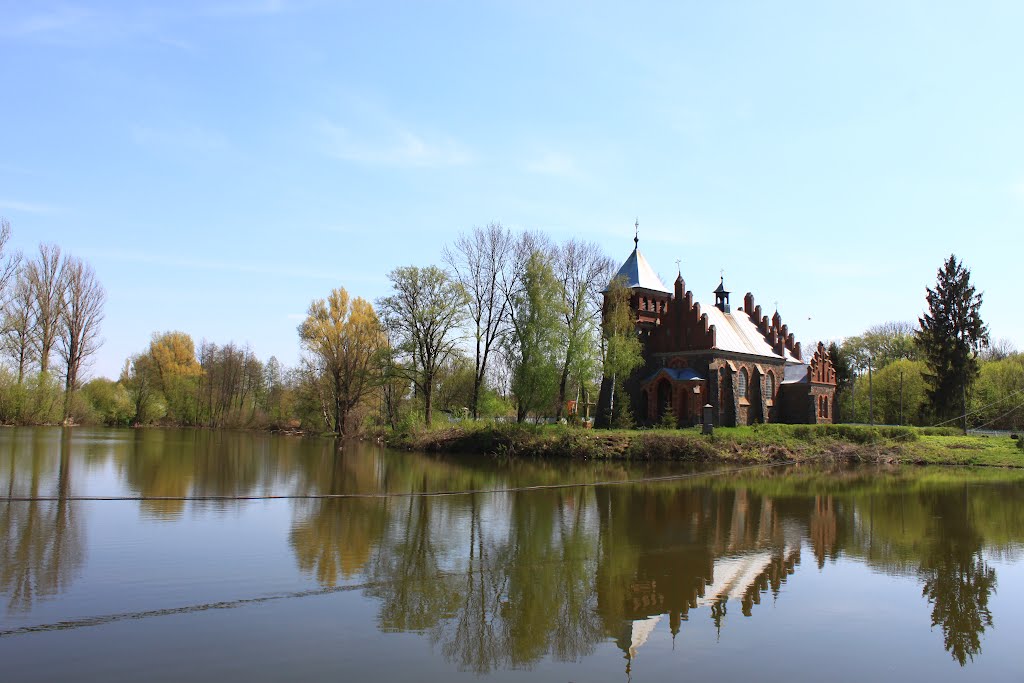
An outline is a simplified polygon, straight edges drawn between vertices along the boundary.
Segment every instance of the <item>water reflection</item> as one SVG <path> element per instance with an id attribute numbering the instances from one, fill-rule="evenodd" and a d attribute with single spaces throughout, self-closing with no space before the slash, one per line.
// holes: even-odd
<path id="1" fill-rule="evenodd" d="M 74 462 L 71 456 L 70 434 L 50 430 L 31 433 L 28 438 L 11 439 L 7 445 L 6 490 L 8 496 L 60 496 L 62 500 L 51 502 L 0 503 L 0 593 L 7 597 L 8 610 L 14 612 L 29 612 L 38 599 L 57 595 L 71 583 L 84 562 L 85 552 L 84 530 L 79 523 L 75 504 L 63 499 L 71 494 Z M 25 457 L 29 448 L 40 457 Z"/>
<path id="2" fill-rule="evenodd" d="M 146 496 L 301 494 L 388 492 L 400 497 L 292 500 L 287 540 L 300 573 L 326 588 L 357 581 L 377 604 L 377 625 L 381 630 L 423 632 L 443 658 L 479 675 L 504 668 L 527 668 L 548 656 L 560 661 L 579 661 L 607 640 L 618 644 L 628 667 L 642 653 L 653 630 L 665 621 L 674 638 L 685 621 L 702 621 L 726 638 L 732 618 L 755 617 L 765 596 L 781 600 L 800 587 L 798 569 L 804 558 L 827 574 L 832 563 L 854 561 L 886 574 L 914 578 L 922 592 L 922 625 L 940 628 L 947 651 L 962 667 L 981 654 L 982 637 L 997 621 L 988 604 L 998 585 L 991 558 L 1015 559 L 1024 536 L 1024 476 L 1019 473 L 900 469 L 802 468 L 658 483 L 432 497 L 404 494 L 435 491 L 496 489 L 562 481 L 604 481 L 644 475 L 648 465 L 503 462 L 394 453 L 363 445 L 336 451 L 333 441 L 279 438 L 267 435 L 165 430 L 98 432 L 63 430 L 14 430 L 0 437 L 0 480 L 8 496 L 68 495 L 77 469 L 111 467 L 125 492 Z M 73 502 L 0 503 L 0 589 L 11 611 L 30 612 L 36 599 L 61 594 L 85 562 L 85 533 Z M 144 516 L 181 520 L 189 502 L 140 501 Z M 246 511 L 248 503 L 222 500 L 215 507 Z"/>

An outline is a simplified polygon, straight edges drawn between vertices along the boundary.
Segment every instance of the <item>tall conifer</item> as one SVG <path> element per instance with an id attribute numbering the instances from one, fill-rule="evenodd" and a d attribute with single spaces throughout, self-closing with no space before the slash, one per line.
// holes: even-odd
<path id="1" fill-rule="evenodd" d="M 938 416 L 947 417 L 966 413 L 966 393 L 979 373 L 978 351 L 988 343 L 988 330 L 980 315 L 982 296 L 970 282 L 970 271 L 957 262 L 955 255 L 951 255 L 938 272 L 935 290 L 927 288 L 928 312 L 919 319 L 920 329 L 916 336 L 930 370 L 928 395 L 933 408 Z"/>

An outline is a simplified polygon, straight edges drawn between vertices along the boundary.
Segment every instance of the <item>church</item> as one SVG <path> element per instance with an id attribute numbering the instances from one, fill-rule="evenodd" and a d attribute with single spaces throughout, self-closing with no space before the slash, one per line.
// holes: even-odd
<path id="1" fill-rule="evenodd" d="M 603 382 L 597 415 L 607 418 L 613 401 L 628 400 L 636 423 L 643 425 L 663 423 L 668 412 L 677 426 L 691 426 L 703 423 L 703 406 L 710 405 L 714 426 L 735 426 L 762 423 L 832 423 L 836 385 L 836 372 L 823 344 L 819 343 L 809 357 L 776 311 L 769 320 L 750 292 L 744 296 L 742 307 L 733 310 L 723 277 L 713 294 L 714 306 L 702 308 L 679 274 L 672 289 L 667 288 L 638 249 L 639 238 L 634 237 L 634 249 L 614 277 L 629 288 L 629 302 L 643 350 L 644 363 L 623 383 L 626 396 L 612 396 L 611 381 Z M 608 294 L 605 290 L 605 312 L 608 305 Z"/>

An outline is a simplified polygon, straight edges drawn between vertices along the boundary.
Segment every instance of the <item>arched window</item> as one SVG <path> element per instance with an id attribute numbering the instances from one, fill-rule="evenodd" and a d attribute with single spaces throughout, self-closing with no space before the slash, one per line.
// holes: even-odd
<path id="1" fill-rule="evenodd" d="M 743 398 L 748 398 L 748 376 L 745 368 L 741 370 L 739 377 L 739 384 L 738 388 L 739 396 Z"/>
<path id="2" fill-rule="evenodd" d="M 769 371 L 766 376 L 766 391 L 768 399 L 773 399 L 775 392 L 775 378 L 773 373 Z"/>
<path id="3" fill-rule="evenodd" d="M 828 419 L 829 415 L 829 401 L 828 397 L 823 397 L 823 417 Z"/>

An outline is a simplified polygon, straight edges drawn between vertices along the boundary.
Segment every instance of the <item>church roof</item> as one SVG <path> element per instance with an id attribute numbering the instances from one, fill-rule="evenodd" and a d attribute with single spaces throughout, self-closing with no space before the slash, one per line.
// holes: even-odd
<path id="1" fill-rule="evenodd" d="M 702 306 L 701 311 L 707 314 L 709 325 L 714 325 L 716 329 L 716 348 L 720 350 L 759 356 L 794 363 L 799 362 L 787 348 L 783 357 L 777 354 L 745 312 L 740 311 L 735 314 L 722 312 L 719 308 L 712 306 L 706 308 Z"/>
<path id="2" fill-rule="evenodd" d="M 614 278 L 623 277 L 626 281 L 626 286 L 633 288 L 639 288 L 664 293 L 671 293 L 670 289 L 665 286 L 643 255 L 636 247 L 616 274 Z"/>

